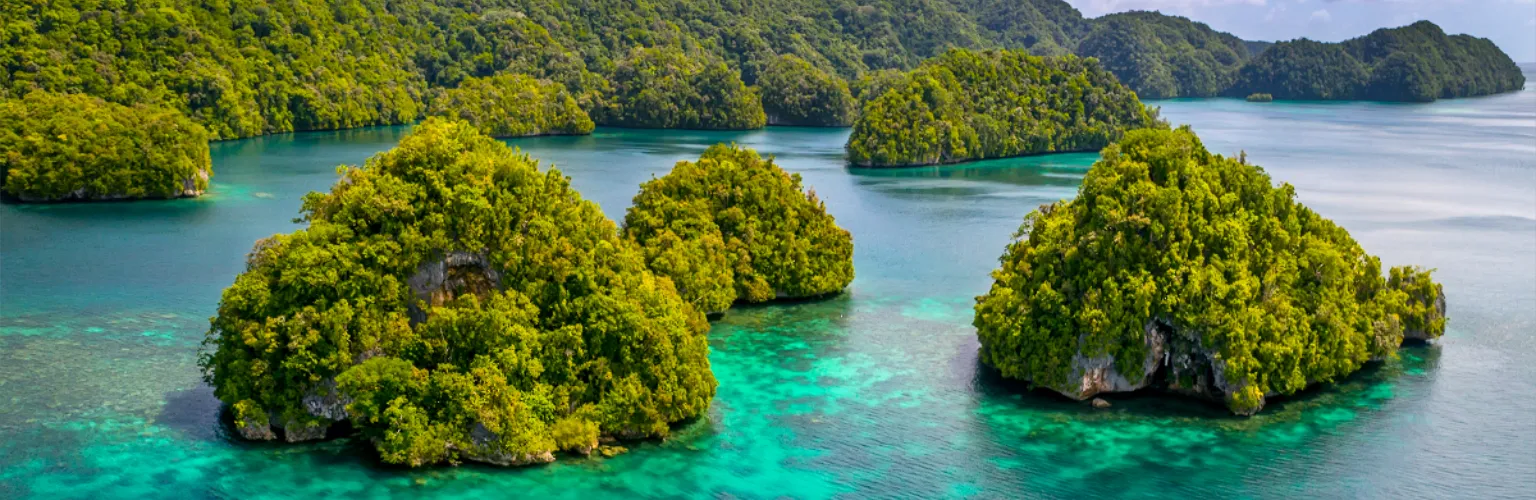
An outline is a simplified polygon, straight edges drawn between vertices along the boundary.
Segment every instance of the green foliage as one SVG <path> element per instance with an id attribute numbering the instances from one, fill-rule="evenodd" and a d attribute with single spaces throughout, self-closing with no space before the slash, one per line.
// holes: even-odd
<path id="1" fill-rule="evenodd" d="M 429 115 L 449 117 L 465 121 L 494 137 L 511 137 L 545 135 L 590 134 L 594 127 L 592 120 L 562 84 L 518 74 L 503 74 L 487 78 L 468 78 L 462 81 L 457 88 L 441 92 L 429 109 Z"/>
<path id="2" fill-rule="evenodd" d="M 1181 17 L 1164 15 L 1154 12 L 1133 11 L 1104 16 L 1095 20 L 1093 29 L 1079 42 L 1077 55 L 1099 58 L 1101 64 L 1144 99 L 1156 99 L 1178 97 L 1206 97 L 1219 95 L 1231 85 L 1239 68 L 1248 57 L 1248 50 L 1243 41 L 1235 36 L 1213 30 L 1206 25 Z"/>
<path id="3" fill-rule="evenodd" d="M 1144 108 L 1135 95 L 1095 61 L 1074 56 L 1038 57 L 1019 51 L 973 51 L 956 49 L 930 61 L 906 75 L 905 80 L 865 104 L 847 145 L 850 162 L 860 166 L 897 166 L 939 164 L 970 160 L 1056 152 L 1099 150 L 1129 129 L 1155 125 L 1158 120 Z"/>
<path id="4" fill-rule="evenodd" d="M 4 195 L 26 201 L 51 201 L 81 199 L 166 198 L 198 195 L 207 189 L 211 166 L 207 131 L 176 111 L 148 105 L 123 106 L 85 95 L 33 92 L 20 99 L 0 101 L 0 189 Z"/>
<path id="5" fill-rule="evenodd" d="M 1249 102 L 1273 102 L 1273 97 L 1271 94 L 1263 93 L 1254 93 L 1248 95 L 1245 99 Z"/>
<path id="6" fill-rule="evenodd" d="M 277 415 L 276 422 L 319 420 L 303 403 L 303 397 L 323 394 L 333 378 L 358 432 L 372 439 L 386 462 L 419 465 L 470 458 L 516 464 L 537 461 L 570 436 L 565 426 L 558 437 L 551 426 L 574 416 L 594 421 L 602 433 L 622 437 L 666 436 L 669 424 L 705 411 L 716 389 L 707 358 L 706 320 L 680 299 L 668 281 L 652 276 L 638 247 L 619 237 L 617 227 L 592 203 L 581 199 L 558 170 L 539 171 L 536 162 L 462 123 L 433 118 L 416 127 L 396 148 L 371 158 L 361 168 L 347 167 L 329 193 L 308 194 L 302 209 L 308 228 L 260 241 L 249 256 L 247 268 L 224 293 L 199 362 L 221 401 L 245 405 L 248 413 Z"/>
<path id="7" fill-rule="evenodd" d="M 1066 2 L 1058 0 L 956 0 L 955 3 L 973 19 L 987 36 L 1002 48 L 1027 49 L 1031 54 L 1050 56 L 1071 54 L 1081 38 L 1093 26 L 1093 20 L 1083 18 L 1080 12 Z"/>
<path id="8" fill-rule="evenodd" d="M 846 126 L 852 122 L 855 104 L 846 82 L 840 78 L 822 71 L 803 59 L 787 54 L 775 59 L 764 68 L 758 79 L 758 85 L 761 90 L 763 107 L 770 125 L 824 126 L 838 127 Z"/>
<path id="9" fill-rule="evenodd" d="M 809 297 L 839 292 L 854 278 L 851 234 L 838 226 L 814 192 L 803 192 L 801 176 L 788 174 L 770 160 L 761 158 L 753 150 L 717 144 L 706 151 L 697 162 L 679 162 L 668 175 L 645 182 L 625 217 L 624 233 L 643 247 L 653 272 L 672 278 L 682 296 L 703 312 L 723 312 L 735 301 L 760 302 L 787 297 Z"/>
<path id="10" fill-rule="evenodd" d="M 1438 338 L 1444 334 L 1446 320 L 1445 313 L 1445 301 L 1442 286 L 1431 279 L 1431 270 L 1411 267 L 1395 267 L 1390 270 L 1388 281 L 1388 288 L 1400 291 L 1406 295 L 1405 301 L 1397 312 L 1402 321 L 1405 335 L 1411 336 L 1425 340 Z"/>
<path id="11" fill-rule="evenodd" d="M 620 126 L 651 128 L 717 129 L 753 129 L 763 127 L 766 117 L 756 91 L 746 86 L 735 72 L 728 68 L 723 61 L 700 55 L 694 55 L 673 47 L 636 48 L 626 60 L 620 62 L 613 74 L 614 95 L 597 115 L 603 123 Z"/>
<path id="12" fill-rule="evenodd" d="M 610 81 L 637 47 L 675 46 L 698 58 L 722 62 L 749 85 L 781 55 L 793 55 L 847 79 L 884 69 L 906 70 L 951 48 L 1012 48 L 1038 55 L 1093 55 L 1142 96 L 1207 95 L 1211 86 L 1230 79 L 1231 55 L 1258 54 L 1266 43 L 1246 41 L 1247 51 L 1236 51 L 1229 37 L 1183 19 L 1151 13 L 1130 13 L 1089 20 L 1062 0 L 795 0 L 716 2 L 693 0 L 583 0 L 487 0 L 472 2 L 269 0 L 231 1 L 151 0 L 134 1 L 62 0 L 0 3 L 0 99 L 17 98 L 35 90 L 86 94 L 124 105 L 149 104 L 179 110 L 207 128 L 214 139 L 226 139 L 297 130 L 318 130 L 413 122 L 423 117 L 435 89 L 456 87 L 466 79 L 512 72 L 561 83 L 600 124 L 616 89 Z M 1386 69 L 1377 80 L 1354 83 L 1372 86 L 1366 98 L 1414 99 L 1483 94 L 1520 88 L 1521 74 L 1491 42 L 1464 36 L 1446 37 L 1435 28 L 1432 33 L 1385 37 L 1349 50 L 1365 64 Z M 1305 64 L 1265 62 L 1250 84 L 1269 84 L 1279 70 Z M 1372 54 L 1380 46 L 1418 54 L 1423 61 Z M 736 91 L 719 73 L 706 88 Z M 1243 88 L 1228 92 L 1240 96 L 1259 89 Z M 640 92 L 632 88 L 619 93 L 620 98 Z"/>
<path id="13" fill-rule="evenodd" d="M 1404 27 L 1378 30 L 1368 35 L 1338 43 L 1322 43 L 1304 39 L 1277 43 L 1255 58 L 1241 70 L 1240 77 L 1228 93 L 1235 96 L 1256 92 L 1272 93 L 1278 99 L 1354 99 L 1427 102 L 1435 99 L 1484 95 L 1522 89 L 1526 80 L 1517 65 L 1489 40 L 1463 35 L 1448 36 L 1437 26 L 1427 21 L 1420 21 Z"/>
<path id="14" fill-rule="evenodd" d="M 1365 253 L 1345 230 L 1297 203 L 1291 185 L 1274 186 L 1264 170 L 1235 159 L 1209 154 L 1191 130 L 1138 129 L 1102 152 L 1074 200 L 1047 206 L 1029 215 L 1002 257 L 990 293 L 977 299 L 975 323 L 982 346 L 982 360 L 1007 376 L 1050 387 L 1065 387 L 1074 355 L 1113 355 L 1120 373 L 1139 373 L 1146 353 L 1145 326 L 1152 319 L 1197 337 L 1200 344 L 1214 351 L 1229 390 L 1227 405 L 1241 414 L 1257 409 L 1267 394 L 1294 394 L 1312 383 L 1331 381 L 1350 374 L 1372 359 L 1393 356 L 1403 337 L 1403 325 L 1423 325 L 1435 337 L 1443 330 L 1443 319 L 1427 313 L 1423 305 L 1440 294 L 1426 271 L 1397 267 L 1384 279 L 1380 260 Z"/>

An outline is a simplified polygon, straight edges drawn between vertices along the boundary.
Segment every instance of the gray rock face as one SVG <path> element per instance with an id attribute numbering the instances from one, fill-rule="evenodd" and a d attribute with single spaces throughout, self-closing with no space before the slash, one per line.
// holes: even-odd
<path id="1" fill-rule="evenodd" d="M 1087 400 L 1101 394 L 1131 392 L 1154 386 L 1180 394 L 1225 403 L 1232 393 L 1242 388 L 1228 384 L 1224 373 L 1225 365 L 1218 352 L 1203 345 L 1199 332 L 1172 326 L 1172 322 L 1154 318 L 1143 326 L 1147 352 L 1140 364 L 1140 373 L 1120 373 L 1115 365 L 1115 358 L 1111 355 L 1088 357 L 1079 352 L 1074 356 L 1067 386 L 1052 388 L 1065 396 L 1079 400 Z M 1262 398 L 1259 407 L 1242 414 L 1251 414 L 1262 408 Z"/>
<path id="2" fill-rule="evenodd" d="M 237 432 L 244 439 L 254 441 L 267 441 L 277 439 L 270 425 L 265 424 L 257 425 L 248 423 L 247 425 L 236 425 Z"/>
<path id="3" fill-rule="evenodd" d="M 1080 352 L 1073 357 L 1072 372 L 1068 379 L 1068 386 L 1057 390 L 1063 394 L 1079 400 L 1087 399 L 1102 393 L 1129 392 L 1149 386 L 1152 382 L 1165 353 L 1166 337 L 1163 331 L 1155 327 L 1156 321 L 1149 321 L 1144 328 L 1144 339 L 1146 343 L 1146 353 L 1140 364 L 1142 373 L 1125 374 L 1119 373 L 1115 365 L 1115 356 L 1106 354 L 1102 356 L 1086 357 Z M 1083 342 L 1083 337 L 1079 337 L 1079 342 Z"/>
<path id="4" fill-rule="evenodd" d="M 339 421 L 348 418 L 346 407 L 353 400 L 339 393 L 334 378 L 327 378 L 312 389 L 302 398 L 302 402 L 307 412 L 314 416 L 334 421 Z"/>
<path id="5" fill-rule="evenodd" d="M 1433 339 L 1428 333 L 1422 330 L 1414 329 L 1405 329 L 1403 336 L 1405 340 L 1410 340 L 1422 342 L 1426 342 Z M 1434 299 L 1434 309 L 1437 314 L 1436 317 L 1441 318 L 1446 317 L 1447 309 L 1445 297 L 1442 292 Z"/>
<path id="6" fill-rule="evenodd" d="M 321 440 L 325 438 L 329 425 L 325 424 L 313 425 L 305 425 L 292 421 L 288 421 L 283 427 L 285 441 L 290 443 L 308 441 Z"/>
<path id="7" fill-rule="evenodd" d="M 461 294 L 468 293 L 481 294 L 500 287 L 500 275 L 492 266 L 488 257 L 482 253 L 472 253 L 453 250 L 439 260 L 425 262 L 419 265 L 416 272 L 406 280 L 416 298 L 430 305 L 439 305 Z M 418 323 L 426 320 L 426 313 L 413 304 L 409 312 L 412 323 Z"/>
<path id="8" fill-rule="evenodd" d="M 511 453 L 497 449 L 496 442 L 499 437 L 481 424 L 477 423 L 471 430 L 472 447 L 462 451 L 462 456 L 467 459 L 479 462 L 503 466 L 519 466 L 549 463 L 555 460 L 552 450 L 523 454 Z"/>

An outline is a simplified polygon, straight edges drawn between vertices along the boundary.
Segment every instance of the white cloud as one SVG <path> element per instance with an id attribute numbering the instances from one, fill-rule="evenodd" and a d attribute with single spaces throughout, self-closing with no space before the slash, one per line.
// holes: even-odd
<path id="1" fill-rule="evenodd" d="M 1310 18 L 1311 20 L 1316 21 L 1325 22 L 1323 23 L 1329 22 L 1333 19 L 1331 15 L 1326 9 L 1319 9 L 1312 12 Z"/>

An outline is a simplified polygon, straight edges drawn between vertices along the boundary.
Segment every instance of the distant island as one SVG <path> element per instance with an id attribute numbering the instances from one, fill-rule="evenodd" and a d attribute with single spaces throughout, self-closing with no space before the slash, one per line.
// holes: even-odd
<path id="1" fill-rule="evenodd" d="M 1373 360 L 1392 358 L 1404 340 L 1423 341 L 1438 338 L 1445 330 L 1445 296 L 1428 271 L 1411 266 L 1393 267 L 1384 275 L 1380 259 L 1366 253 L 1347 231 L 1296 202 L 1291 185 L 1274 186 L 1268 174 L 1243 159 L 1210 154 L 1189 128 L 1136 130 L 1102 151 L 1074 199 L 1043 206 L 1028 215 L 1004 253 L 991 290 L 977 299 L 974 322 L 981 344 L 981 361 L 1007 376 L 1081 400 L 1101 394 L 1157 389 L 1219 401 L 1236 414 L 1251 415 L 1264 408 L 1266 398 L 1294 394 L 1312 385 L 1339 380 Z"/>
<path id="2" fill-rule="evenodd" d="M 1228 94 L 1236 97 L 1260 92 L 1273 95 L 1275 99 L 1302 100 L 1363 100 L 1425 102 L 1443 98 L 1469 97 L 1513 91 L 1523 88 L 1526 81 L 1518 65 L 1489 40 L 1465 35 L 1446 35 L 1436 24 L 1420 21 L 1408 26 L 1378 30 L 1368 35 L 1338 43 L 1323 43 L 1304 39 L 1276 43 L 1244 65 Z"/>
<path id="3" fill-rule="evenodd" d="M 1142 105 L 1134 94 L 1094 60 L 1071 56 L 1033 56 L 1023 51 L 1001 50 L 976 51 L 955 49 L 884 85 L 889 89 L 867 101 L 847 143 L 849 162 L 856 166 L 883 167 L 944 164 L 978 159 L 1073 151 L 1097 151 L 1131 129 L 1156 125 L 1158 119 Z"/>
<path id="4" fill-rule="evenodd" d="M 1126 12 L 1089 19 L 1062 0 L 913 0 L 909 3 L 784 0 L 764 9 L 693 0 L 661 0 L 641 9 L 626 0 L 539 3 L 513 8 L 447 2 L 366 0 L 341 7 L 317 0 L 235 2 L 226 7 L 188 0 L 170 0 L 153 4 L 135 2 L 69 7 L 57 3 L 11 2 L 0 9 L 6 19 L 66 19 L 70 21 L 14 23 L 0 52 L 0 99 L 18 99 L 35 90 L 85 94 L 128 106 L 143 104 L 176 110 L 207 129 L 213 140 L 286 132 L 414 123 L 432 114 L 442 90 L 467 89 L 464 83 L 510 73 L 561 85 L 596 125 L 661 128 L 750 129 L 768 124 L 838 126 L 852 121 L 842 86 L 859 98 L 861 82 L 879 83 L 879 75 L 912 70 L 953 48 L 1022 50 L 1034 55 L 1092 57 L 1143 99 L 1272 93 L 1276 99 L 1361 99 L 1411 101 L 1490 94 L 1518 89 L 1524 80 L 1505 54 L 1487 40 L 1463 35 L 1447 36 L 1427 21 L 1337 44 L 1245 41 L 1184 18 L 1152 12 Z"/>

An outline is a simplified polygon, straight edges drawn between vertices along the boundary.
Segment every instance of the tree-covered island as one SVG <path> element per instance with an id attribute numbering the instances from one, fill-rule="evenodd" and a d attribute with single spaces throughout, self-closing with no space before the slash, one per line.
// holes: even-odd
<path id="1" fill-rule="evenodd" d="M 579 106 L 576 98 L 560 83 L 518 74 L 503 74 L 485 78 L 466 78 L 456 88 L 442 91 L 432 102 L 427 114 L 463 120 L 494 137 L 515 137 L 549 135 L 589 135 L 594 128 L 594 123 L 585 111 Z"/>
<path id="2" fill-rule="evenodd" d="M 175 110 L 144 104 L 129 107 L 82 94 L 59 94 L 37 91 L 18 99 L 0 101 L 0 195 L 9 200 L 32 202 L 156 199 L 200 196 L 206 189 L 212 173 L 208 135 L 204 128 Z"/>
<path id="3" fill-rule="evenodd" d="M 333 423 L 345 420 L 389 462 L 414 466 L 468 460 L 508 465 L 550 462 L 558 450 L 590 454 L 605 437 L 629 439 L 667 436 L 671 425 L 706 411 L 717 387 L 709 365 L 705 315 L 680 299 L 670 280 L 651 274 L 642 249 L 620 236 L 617 226 L 571 188 L 567 178 L 557 170 L 540 171 L 535 161 L 463 123 L 433 118 L 416 127 L 398 146 L 345 171 L 329 193 L 310 193 L 302 205 L 307 228 L 259 241 L 247 258 L 247 268 L 224 293 L 207 336 L 201 364 L 219 399 L 231 406 L 239 433 L 249 439 L 321 439 Z"/>
<path id="4" fill-rule="evenodd" d="M 1237 80 L 1227 93 L 1234 96 L 1262 93 L 1272 94 L 1275 99 L 1304 100 L 1337 100 L 1344 99 L 1427 102 L 1438 99 L 1486 95 L 1519 90 L 1524 87 L 1525 79 L 1519 67 L 1501 50 L 1487 39 L 1463 35 L 1447 35 L 1439 26 L 1427 21 L 1420 21 L 1404 27 L 1377 30 L 1367 35 L 1337 43 L 1326 43 L 1302 39 L 1277 43 L 1254 58 L 1240 70 Z"/>
<path id="5" fill-rule="evenodd" d="M 851 124 L 855 110 L 855 101 L 847 82 L 841 78 L 817 68 L 803 59 L 791 55 L 787 55 L 771 60 L 759 75 L 758 82 L 768 125 L 832 127 L 843 127 Z"/>
<path id="6" fill-rule="evenodd" d="M 672 279 L 683 298 L 705 313 L 721 313 L 736 302 L 755 303 L 784 298 L 816 297 L 842 291 L 854 278 L 851 234 L 838 226 L 814 191 L 804 192 L 800 175 L 788 173 L 752 150 L 719 144 L 708 149 L 696 162 L 678 162 L 669 174 L 644 183 L 626 214 L 623 233 L 641 246 L 652 272 Z"/>
<path id="7" fill-rule="evenodd" d="M 927 62 L 890 85 L 884 93 L 866 101 L 846 146 L 850 163 L 857 166 L 878 167 L 929 165 L 1034 154 L 1099 150 L 1131 129 L 1157 125 L 1160 120 L 1142 105 L 1135 94 L 1095 61 L 1074 56 L 1038 57 L 1022 51 L 1002 50 L 975 51 L 955 49 Z"/>
<path id="8" fill-rule="evenodd" d="M 1075 200 L 1047 205 L 1028 215 L 1002 257 L 990 291 L 977 299 L 974 322 L 981 342 L 981 361 L 1008 376 L 1079 399 L 1152 387 L 1224 402 L 1235 414 L 1250 415 L 1262 409 L 1267 397 L 1294 394 L 1311 385 L 1334 381 L 1353 373 L 1369 361 L 1392 357 L 1404 339 L 1437 339 L 1445 330 L 1445 302 L 1441 286 L 1432 281 L 1428 270 L 1395 266 L 1384 276 L 1380 259 L 1366 253 L 1347 231 L 1296 202 L 1291 185 L 1276 186 L 1259 166 L 1209 153 L 1191 130 L 1183 129 L 1138 129 L 1102 152 L 1101 159 L 1090 168 Z"/>

